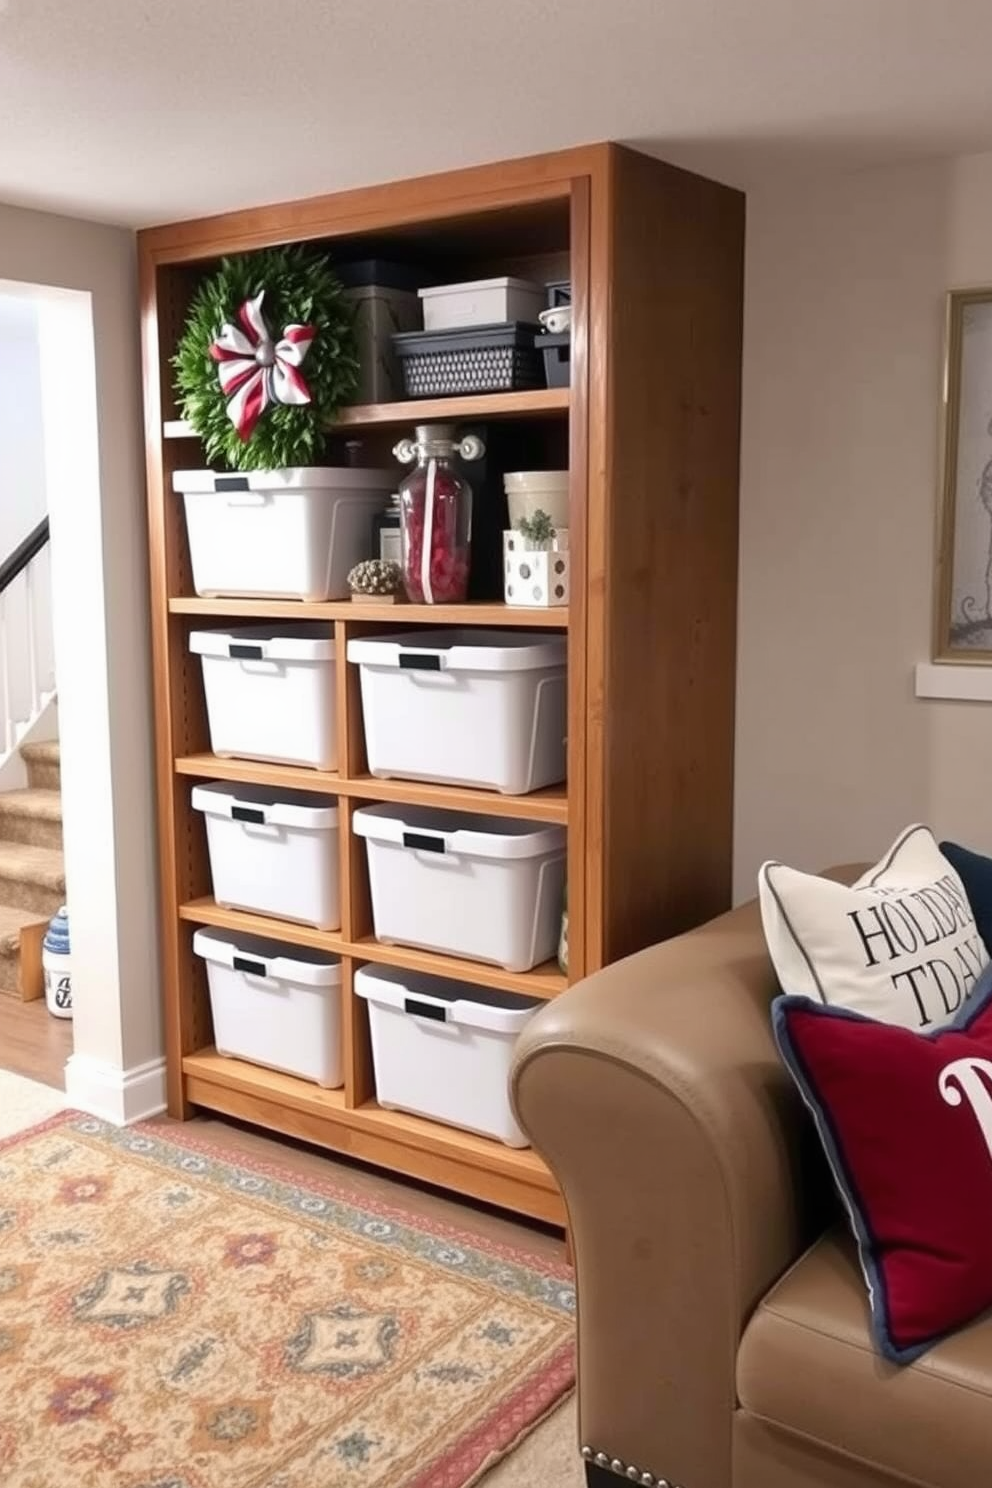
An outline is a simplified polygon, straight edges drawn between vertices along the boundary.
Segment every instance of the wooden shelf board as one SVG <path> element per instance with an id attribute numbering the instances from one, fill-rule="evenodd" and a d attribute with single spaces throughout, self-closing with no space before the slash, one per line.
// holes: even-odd
<path id="1" fill-rule="evenodd" d="M 183 1073 L 197 1075 L 225 1088 L 254 1093 L 336 1119 L 342 1119 L 345 1112 L 344 1089 L 325 1089 L 310 1082 L 232 1057 L 219 1054 L 215 1047 L 210 1047 L 183 1058 Z"/>
<path id="2" fill-rule="evenodd" d="M 497 602 L 473 602 L 441 605 L 353 603 L 349 600 L 317 602 L 271 599 L 176 597 L 168 601 L 170 613 L 212 617 L 332 620 L 352 620 L 358 622 L 383 621 L 396 628 L 411 624 L 440 625 L 449 624 L 499 627 L 566 629 L 568 625 L 568 607 L 522 609 Z"/>
<path id="3" fill-rule="evenodd" d="M 547 1166 L 532 1148 L 519 1149 L 426 1119 L 384 1109 L 372 1100 L 352 1110 L 345 1106 L 343 1090 L 326 1091 L 309 1082 L 217 1053 L 213 1047 L 185 1056 L 182 1065 L 188 1098 L 195 1104 L 267 1126 L 429 1182 L 433 1182 L 553 1223 L 564 1224 L 563 1204 Z"/>
<path id="4" fill-rule="evenodd" d="M 346 941 L 338 932 L 321 930 L 289 921 L 222 907 L 209 895 L 181 904 L 178 911 L 181 920 L 325 950 L 331 954 L 400 967 L 497 989 L 516 992 L 546 1000 L 560 994 L 567 986 L 567 980 L 553 960 L 524 973 L 507 971 L 503 968 L 410 947 L 383 944 L 370 936 L 354 942 Z"/>
<path id="5" fill-rule="evenodd" d="M 567 787 L 564 783 L 525 795 L 511 796 L 480 789 L 394 779 L 380 779 L 370 775 L 351 778 L 342 793 L 375 801 L 406 803 L 474 813 L 565 825 L 568 818 L 568 802 Z"/>
<path id="6" fill-rule="evenodd" d="M 207 752 L 176 758 L 175 769 L 177 774 L 198 778 L 257 784 L 287 789 L 323 792 L 333 795 L 347 794 L 348 790 L 338 773 L 311 769 L 305 767 L 220 757 Z"/>
<path id="7" fill-rule="evenodd" d="M 463 395 L 428 399 L 406 400 L 384 404 L 343 408 L 334 426 L 344 428 L 414 423 L 436 419 L 448 421 L 530 417 L 568 412 L 571 392 L 567 387 L 528 391 Z"/>
<path id="8" fill-rule="evenodd" d="M 528 1173 L 543 1186 L 553 1187 L 553 1180 L 544 1162 L 532 1148 L 512 1148 L 503 1143 L 415 1115 L 382 1107 L 375 1101 L 369 1101 L 353 1113 L 361 1122 L 375 1128 L 387 1130 L 396 1141 L 411 1146 L 428 1145 L 435 1149 L 457 1150 L 466 1160 L 475 1160 L 481 1165 L 498 1167 L 502 1171 Z"/>
<path id="9" fill-rule="evenodd" d="M 221 906 L 209 895 L 179 905 L 179 918 L 197 924 L 215 926 L 236 932 L 263 937 L 324 950 L 333 955 L 348 955 L 349 948 L 339 932 L 320 930 L 310 926 Z"/>
<path id="10" fill-rule="evenodd" d="M 495 989 L 515 992 L 545 1000 L 555 997 L 568 988 L 567 977 L 563 975 L 554 961 L 547 962 L 527 972 L 512 972 L 499 967 L 410 947 L 383 944 L 372 937 L 365 937 L 353 944 L 350 953 L 359 959 L 473 983 Z"/>
<path id="11" fill-rule="evenodd" d="M 406 803 L 495 816 L 500 816 L 566 825 L 568 816 L 567 788 L 565 784 L 540 790 L 524 796 L 506 796 L 493 791 L 404 780 L 381 780 L 369 775 L 345 778 L 336 773 L 265 762 L 224 758 L 206 753 L 176 758 L 175 773 L 200 779 L 212 779 L 265 785 L 284 789 L 313 791 L 374 801 Z"/>
<path id="12" fill-rule="evenodd" d="M 343 408 L 331 428 L 348 429 L 411 424 L 434 419 L 452 421 L 534 417 L 568 413 L 571 392 L 567 387 L 504 393 L 487 393 L 428 399 L 404 400 L 391 403 L 354 406 Z M 163 422 L 163 437 L 169 439 L 197 437 L 187 421 L 176 419 Z"/>

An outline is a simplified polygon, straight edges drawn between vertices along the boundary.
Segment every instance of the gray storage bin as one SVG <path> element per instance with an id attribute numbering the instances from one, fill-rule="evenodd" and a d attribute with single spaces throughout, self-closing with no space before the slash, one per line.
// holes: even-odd
<path id="1" fill-rule="evenodd" d="M 396 401 L 404 397 L 402 374 L 392 341 L 394 334 L 418 330 L 420 323 L 420 304 L 417 293 L 419 274 L 417 270 L 379 260 L 366 260 L 359 263 L 338 266 L 337 272 L 345 286 L 346 297 L 355 308 L 355 328 L 359 358 L 359 379 L 354 398 L 355 403 L 366 404 Z"/>
<path id="2" fill-rule="evenodd" d="M 543 383 L 541 358 L 534 345 L 535 326 L 523 323 L 511 323 L 394 336 L 394 346 L 402 362 L 406 397 L 413 398 L 538 389 Z"/>

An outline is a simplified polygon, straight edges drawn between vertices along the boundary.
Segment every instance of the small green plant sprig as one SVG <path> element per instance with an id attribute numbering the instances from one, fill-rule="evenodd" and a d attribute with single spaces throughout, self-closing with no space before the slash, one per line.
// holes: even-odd
<path id="1" fill-rule="evenodd" d="M 521 517 L 517 523 L 517 529 L 525 540 L 533 544 L 535 548 L 547 547 L 554 539 L 556 535 L 556 529 L 550 516 L 542 509 L 537 509 L 531 517 Z"/>

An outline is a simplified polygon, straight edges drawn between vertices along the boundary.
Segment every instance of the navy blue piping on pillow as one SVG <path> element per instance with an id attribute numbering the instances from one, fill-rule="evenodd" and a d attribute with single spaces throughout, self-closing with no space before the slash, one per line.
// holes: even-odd
<path id="1" fill-rule="evenodd" d="M 957 873 L 962 883 L 975 920 L 979 935 L 988 953 L 992 954 L 989 942 L 992 937 L 992 858 L 949 841 L 942 841 L 939 846 L 942 853 Z"/>
<path id="2" fill-rule="evenodd" d="M 846 1008 L 819 1003 L 805 996 L 784 993 L 772 1003 L 772 1028 L 780 1054 L 812 1116 L 853 1231 L 868 1291 L 873 1333 L 880 1352 L 892 1363 L 907 1366 L 958 1328 L 953 1328 L 914 1345 L 899 1347 L 891 1332 L 890 1307 L 882 1273 L 875 1263 L 874 1252 L 879 1244 L 868 1223 L 868 1212 L 845 1160 L 843 1149 L 829 1112 L 819 1099 L 812 1077 L 791 1037 L 787 1023 L 787 1009 L 811 1011 L 814 1015 L 881 1027 L 878 1021 Z M 988 965 L 976 984 L 972 995 L 948 1025 L 913 1036 L 930 1040 L 948 1031 L 965 1031 L 992 999 L 992 964 Z"/>

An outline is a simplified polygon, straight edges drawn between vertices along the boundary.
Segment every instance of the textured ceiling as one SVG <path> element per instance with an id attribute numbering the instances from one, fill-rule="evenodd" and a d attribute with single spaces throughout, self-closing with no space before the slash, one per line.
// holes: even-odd
<path id="1" fill-rule="evenodd" d="M 835 165 L 849 167 L 992 147 L 992 2 L 986 0 L 392 0 L 0 0 L 0 200 L 128 224 L 149 224 L 606 138 L 621 139 L 744 186 L 772 172 Z"/>

